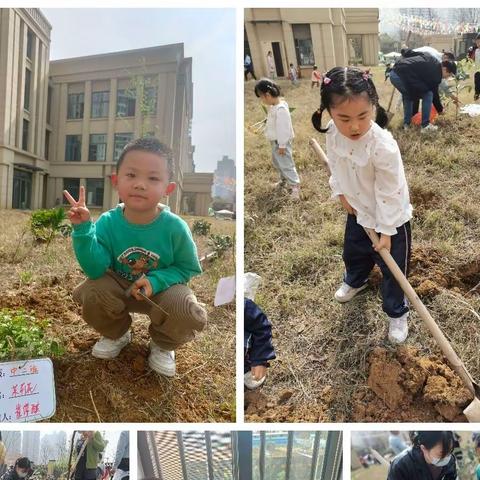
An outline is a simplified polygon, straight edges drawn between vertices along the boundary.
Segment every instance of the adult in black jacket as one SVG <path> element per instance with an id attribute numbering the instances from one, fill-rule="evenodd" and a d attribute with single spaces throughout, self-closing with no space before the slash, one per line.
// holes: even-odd
<path id="1" fill-rule="evenodd" d="M 452 432 L 444 431 L 423 431 L 421 432 L 412 432 L 412 438 L 413 446 L 400 454 L 391 462 L 387 480 L 457 480 L 456 459 L 452 452 L 454 445 L 454 438 Z"/>
<path id="2" fill-rule="evenodd" d="M 438 98 L 438 88 L 442 78 L 447 78 L 456 67 L 452 62 L 446 61 L 439 63 L 437 59 L 425 52 L 418 52 L 409 50 L 402 50 L 402 56 L 395 64 L 390 74 L 391 83 L 401 92 L 402 96 L 404 112 L 404 125 L 409 126 L 411 122 L 414 101 L 422 99 L 422 127 L 433 130 L 437 129 L 430 122 L 429 118 L 434 97 Z"/>
<path id="3" fill-rule="evenodd" d="M 32 467 L 31 461 L 26 457 L 21 457 L 16 460 L 15 465 L 6 472 L 4 474 L 1 478 L 1 480 L 24 480 L 28 476 L 32 474 L 31 465 Z"/>

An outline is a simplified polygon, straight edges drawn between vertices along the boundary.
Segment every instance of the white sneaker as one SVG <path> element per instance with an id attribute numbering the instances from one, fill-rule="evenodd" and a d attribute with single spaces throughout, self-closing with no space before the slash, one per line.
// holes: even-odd
<path id="1" fill-rule="evenodd" d="M 291 198 L 296 200 L 300 200 L 300 187 L 297 185 L 292 185 L 291 188 L 290 196 Z"/>
<path id="2" fill-rule="evenodd" d="M 162 349 L 156 344 L 152 341 L 150 341 L 150 349 L 151 351 L 148 360 L 149 365 L 151 369 L 160 374 L 167 377 L 171 377 L 175 376 L 176 371 L 175 352 Z"/>
<path id="3" fill-rule="evenodd" d="M 253 378 L 251 371 L 249 371 L 244 374 L 244 384 L 247 389 L 252 390 L 259 388 L 265 382 L 266 376 L 263 376 L 261 379 L 257 380 Z"/>
<path id="4" fill-rule="evenodd" d="M 438 130 L 438 126 L 431 124 L 430 124 L 425 127 L 422 127 L 421 129 L 421 133 L 426 133 L 433 132 L 437 130 Z"/>
<path id="5" fill-rule="evenodd" d="M 131 342 L 131 333 L 129 329 L 123 336 L 118 339 L 113 340 L 102 336 L 96 343 L 92 350 L 92 355 L 97 358 L 106 359 L 112 359 L 118 356 L 122 349 Z"/>
<path id="6" fill-rule="evenodd" d="M 358 288 L 354 288 L 343 282 L 341 286 L 335 293 L 334 297 L 338 302 L 343 303 L 350 301 L 353 297 L 368 286 L 368 282 Z"/>
<path id="7" fill-rule="evenodd" d="M 408 312 L 401 317 L 397 318 L 393 318 L 389 317 L 389 327 L 388 338 L 390 342 L 395 343 L 403 343 L 406 339 L 408 335 Z"/>

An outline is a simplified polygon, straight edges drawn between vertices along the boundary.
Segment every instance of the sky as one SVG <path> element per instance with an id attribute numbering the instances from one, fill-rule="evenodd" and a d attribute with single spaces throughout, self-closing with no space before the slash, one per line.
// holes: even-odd
<path id="1" fill-rule="evenodd" d="M 42 8 L 41 10 L 52 26 L 50 53 L 51 60 L 142 48 L 178 43 L 184 43 L 184 56 L 192 58 L 193 98 L 192 142 L 195 146 L 194 160 L 197 172 L 213 172 L 224 154 L 235 160 L 235 9 L 229 9 L 81 9 L 58 9 Z"/>

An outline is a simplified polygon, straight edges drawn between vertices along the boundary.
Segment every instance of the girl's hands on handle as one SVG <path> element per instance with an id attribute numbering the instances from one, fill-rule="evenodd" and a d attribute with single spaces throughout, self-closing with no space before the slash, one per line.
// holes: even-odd
<path id="1" fill-rule="evenodd" d="M 382 233 L 380 237 L 380 239 L 377 245 L 373 245 L 374 250 L 379 253 L 384 247 L 389 253 L 391 249 L 391 236 L 387 235 L 386 235 Z"/>
<path id="2" fill-rule="evenodd" d="M 71 207 L 67 214 L 72 224 L 79 224 L 90 221 L 91 218 L 90 213 L 85 203 L 85 188 L 81 185 L 79 195 L 79 199 L 77 202 L 66 189 L 63 192 L 65 197 L 71 206 Z"/>

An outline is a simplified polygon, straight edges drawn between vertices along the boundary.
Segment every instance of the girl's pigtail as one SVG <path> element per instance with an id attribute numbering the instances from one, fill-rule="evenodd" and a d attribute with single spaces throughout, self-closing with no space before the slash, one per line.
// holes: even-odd
<path id="1" fill-rule="evenodd" d="M 314 112 L 311 118 L 312 123 L 315 129 L 320 132 L 325 134 L 328 130 L 328 128 L 323 129 L 321 126 L 322 122 L 322 116 L 323 112 L 325 109 L 325 107 L 321 106 L 318 110 Z"/>

